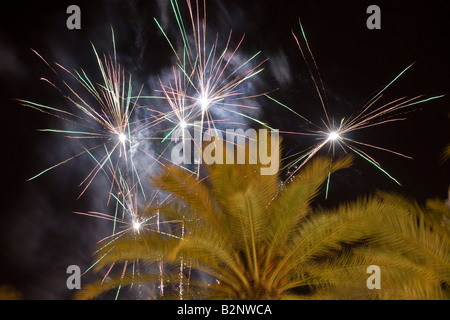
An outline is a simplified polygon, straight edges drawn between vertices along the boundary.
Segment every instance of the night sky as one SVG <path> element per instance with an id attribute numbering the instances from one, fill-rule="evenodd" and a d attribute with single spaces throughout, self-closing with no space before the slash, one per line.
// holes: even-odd
<path id="1" fill-rule="evenodd" d="M 15 99 L 25 99 L 44 104 L 57 105 L 65 100 L 39 78 L 51 76 L 51 70 L 29 49 L 34 49 L 50 62 L 57 61 L 69 69 L 97 70 L 90 42 L 94 43 L 99 52 L 111 52 L 111 25 L 115 30 L 118 59 L 133 76 L 136 86 L 143 83 L 144 93 L 151 94 L 155 79 L 172 65 L 173 57 L 169 46 L 154 22 L 154 16 L 167 28 L 169 34 L 176 34 L 177 30 L 168 0 L 140 0 L 64 1 L 28 2 L 16 1 L 1 10 L 0 47 L 2 167 L 2 205 L 0 225 L 0 284 L 10 284 L 19 290 L 25 299 L 69 299 L 73 293 L 66 288 L 66 267 L 75 263 L 84 269 L 91 264 L 96 242 L 111 231 L 100 221 L 76 215 L 72 211 L 106 210 L 104 192 L 89 192 L 78 201 L 79 183 L 89 171 L 90 159 L 76 159 L 30 182 L 25 179 L 74 154 L 73 145 L 62 137 L 35 130 L 58 126 L 58 120 L 21 105 Z M 351 115 L 377 90 L 388 83 L 413 61 L 415 65 L 385 93 L 385 98 L 393 100 L 405 96 L 424 95 L 428 97 L 450 93 L 450 31 L 448 1 L 362 1 L 208 0 L 208 31 L 226 36 L 232 28 L 234 42 L 246 35 L 240 50 L 249 56 L 261 50 L 263 58 L 270 58 L 258 79 L 260 88 L 279 89 L 271 95 L 308 118 L 320 121 L 321 106 L 308 72 L 291 32 L 300 33 L 298 21 L 300 17 L 327 91 L 330 113 L 339 118 Z M 449 166 L 440 162 L 441 153 L 449 141 L 449 96 L 408 109 L 407 120 L 364 130 L 354 138 L 412 156 L 414 161 L 376 150 L 370 152 L 403 186 L 399 186 L 362 159 L 356 159 L 353 167 L 336 174 L 331 181 L 330 205 L 382 190 L 393 191 L 417 199 L 420 203 L 430 198 L 446 198 L 449 181 Z M 307 128 L 304 122 L 267 100 L 258 99 L 260 111 L 258 118 L 283 131 L 303 131 Z M 67 30 L 66 25 L 66 7 L 76 3 L 81 9 L 81 30 Z M 368 30 L 366 9 L 371 3 L 381 7 L 381 30 Z M 283 151 L 300 151 L 312 143 L 305 138 L 284 136 Z M 105 188 L 102 181 L 95 181 L 93 191 Z M 84 281 L 96 279 L 95 275 L 88 274 Z"/>

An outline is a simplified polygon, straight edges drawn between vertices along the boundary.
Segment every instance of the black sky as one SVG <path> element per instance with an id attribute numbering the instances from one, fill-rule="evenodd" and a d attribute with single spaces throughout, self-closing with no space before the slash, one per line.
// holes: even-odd
<path id="1" fill-rule="evenodd" d="M 35 130 L 55 124 L 44 115 L 21 106 L 14 99 L 21 98 L 47 104 L 62 102 L 60 97 L 38 78 L 52 73 L 29 49 L 34 49 L 50 61 L 57 61 L 69 68 L 96 69 L 89 40 L 101 51 L 111 50 L 110 25 L 115 28 L 119 61 L 133 74 L 136 81 L 146 84 L 164 68 L 170 67 L 170 49 L 154 23 L 153 17 L 168 24 L 169 32 L 177 32 L 167 0 L 99 1 L 52 1 L 40 2 L 15 1 L 0 12 L 0 100 L 2 111 L 1 131 L 2 143 L 2 207 L 0 227 L 0 282 L 15 286 L 29 299 L 68 299 L 72 295 L 65 287 L 65 270 L 70 263 L 86 266 L 91 263 L 96 240 L 109 232 L 97 221 L 76 216 L 71 211 L 102 210 L 104 201 L 98 194 L 89 194 L 80 201 L 76 200 L 79 191 L 77 187 L 86 170 L 82 163 L 70 163 L 30 182 L 24 180 L 73 152 L 64 140 Z M 321 108 L 306 66 L 291 34 L 291 29 L 300 34 L 298 20 L 300 16 L 330 99 L 330 110 L 340 117 L 349 116 L 376 90 L 385 85 L 409 64 L 416 63 L 386 94 L 387 99 L 421 94 L 431 96 L 450 93 L 450 46 L 448 41 L 450 33 L 448 1 L 303 1 L 209 0 L 208 5 L 208 29 L 225 35 L 232 29 L 235 40 L 246 34 L 241 50 L 250 55 L 262 49 L 263 56 L 270 58 L 260 79 L 266 87 L 279 88 L 273 96 L 308 117 L 318 120 Z M 413 108 L 406 121 L 364 131 L 359 137 L 368 142 L 410 155 L 415 160 L 407 160 L 388 153 L 376 151 L 371 153 L 404 185 L 400 188 L 365 161 L 356 160 L 354 167 L 336 176 L 332 183 L 331 201 L 351 199 L 378 190 L 392 190 L 421 200 L 435 197 L 446 198 L 449 179 L 448 164 L 439 163 L 440 154 L 449 141 L 449 96 Z M 302 131 L 306 125 L 273 104 L 263 104 L 261 118 L 280 130 Z M 81 7 L 81 30 L 67 30 L 66 25 L 66 9 L 72 3 Z M 381 7 L 381 30 L 367 30 L 366 25 L 366 9 L 372 3 Z M 299 150 L 310 142 L 290 136 L 284 139 L 284 150 Z"/>

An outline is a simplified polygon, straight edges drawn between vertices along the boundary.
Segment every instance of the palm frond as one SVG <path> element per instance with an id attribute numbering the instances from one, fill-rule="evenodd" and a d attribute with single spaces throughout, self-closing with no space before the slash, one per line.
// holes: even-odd
<path id="1" fill-rule="evenodd" d="M 183 202 L 188 205 L 200 215 L 200 217 L 212 225 L 217 226 L 221 219 L 221 210 L 217 203 L 214 195 L 204 183 L 197 181 L 193 174 L 188 173 L 183 169 L 177 166 L 167 167 L 167 170 L 154 177 L 152 181 L 153 185 L 161 190 L 168 192 L 179 201 Z"/>
<path id="2" fill-rule="evenodd" d="M 419 265 L 400 255 L 374 246 L 364 246 L 354 250 L 345 252 L 334 258 L 319 264 L 312 264 L 309 270 L 316 275 L 316 281 L 312 283 L 316 287 L 315 298 L 338 299 L 394 299 L 398 300 L 419 299 L 443 299 L 445 295 L 438 277 L 428 266 Z M 369 276 L 366 269 L 372 265 L 380 266 L 381 284 L 381 289 L 369 289 L 366 282 Z"/>
<path id="3" fill-rule="evenodd" d="M 428 265 L 435 270 L 446 283 L 450 283 L 450 234 L 447 229 L 442 227 L 438 220 L 427 218 L 428 213 L 414 205 L 404 208 L 403 203 L 405 200 L 400 197 L 393 197 L 390 195 L 383 195 L 383 198 L 391 205 L 392 210 L 383 215 L 383 224 L 385 228 L 378 230 L 375 234 L 374 242 L 381 244 L 388 244 L 391 250 L 402 254 L 417 263 Z M 417 210 L 412 210 L 415 206 Z"/>
<path id="4" fill-rule="evenodd" d="M 323 158 L 317 158 L 303 169 L 298 177 L 291 184 L 287 185 L 271 205 L 273 213 L 270 218 L 271 219 L 265 233 L 269 246 L 266 262 L 270 261 L 272 254 L 272 250 L 290 240 L 289 237 L 293 235 L 292 231 L 296 229 L 300 221 L 310 213 L 310 205 L 312 201 L 317 195 L 321 186 L 327 178 L 329 174 L 341 169 L 348 168 L 352 162 L 352 157 L 345 157 L 333 163 L 329 159 Z"/>
<path id="5" fill-rule="evenodd" d="M 117 263 L 131 261 L 139 261 L 143 263 L 150 264 L 158 262 L 161 257 L 166 257 L 179 245 L 180 239 L 165 235 L 163 235 L 155 231 L 150 231 L 146 232 L 142 232 L 137 236 L 133 234 L 121 237 L 101 247 L 96 253 L 97 261 L 95 265 L 94 270 L 98 271 L 103 268 L 114 263 Z"/>
<path id="6" fill-rule="evenodd" d="M 334 251 L 341 250 L 345 244 L 350 244 L 360 242 L 370 235 L 372 230 L 378 224 L 379 218 L 372 213 L 382 210 L 382 204 L 374 201 L 360 200 L 353 204 L 341 206 L 335 213 L 317 213 L 302 222 L 300 228 L 296 231 L 288 245 L 287 253 L 285 254 L 271 277 L 271 282 L 276 282 L 285 271 L 306 263 L 310 260 L 332 255 Z"/>

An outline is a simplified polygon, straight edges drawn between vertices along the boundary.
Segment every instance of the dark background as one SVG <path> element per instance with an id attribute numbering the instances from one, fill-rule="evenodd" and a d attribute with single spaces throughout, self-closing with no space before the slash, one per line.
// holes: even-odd
<path id="1" fill-rule="evenodd" d="M 50 62 L 57 61 L 69 69 L 97 70 L 89 40 L 101 51 L 111 50 L 110 25 L 115 29 L 119 61 L 133 74 L 135 81 L 148 85 L 150 76 L 154 77 L 163 68 L 170 66 L 172 52 L 153 21 L 154 16 L 172 33 L 177 33 L 169 1 L 78 1 L 14 2 L 1 9 L 0 24 L 0 79 L 2 180 L 0 234 L 0 284 L 9 284 L 17 288 L 26 299 L 69 299 L 72 294 L 65 286 L 67 265 L 76 264 L 85 268 L 91 264 L 96 242 L 109 232 L 99 220 L 77 216 L 72 211 L 104 210 L 104 197 L 91 192 L 78 201 L 80 179 L 89 172 L 82 161 L 73 161 L 31 182 L 25 179 L 75 153 L 63 138 L 39 132 L 35 129 L 52 127 L 57 121 L 35 111 L 22 107 L 15 99 L 26 99 L 45 104 L 58 104 L 63 99 L 38 78 L 51 74 L 50 70 L 29 48 L 35 49 Z M 278 89 L 273 96 L 314 121 L 319 121 L 321 107 L 306 67 L 290 31 L 301 32 L 297 21 L 300 17 L 321 72 L 330 101 L 329 110 L 339 119 L 357 110 L 374 91 L 387 84 L 402 70 L 415 61 L 414 66 L 393 86 L 386 92 L 386 100 L 421 94 L 431 96 L 449 93 L 450 87 L 448 1 L 249 1 L 228 0 L 224 1 L 208 1 L 208 31 L 227 35 L 232 28 L 235 42 L 245 33 L 246 37 L 241 50 L 250 55 L 260 50 L 270 59 L 260 80 L 265 86 Z M 404 185 L 399 187 L 366 161 L 357 158 L 353 167 L 333 176 L 331 182 L 330 205 L 380 190 L 394 191 L 414 198 L 422 203 L 429 198 L 446 198 L 449 179 L 448 165 L 440 162 L 441 153 L 449 141 L 448 96 L 411 109 L 405 121 L 365 130 L 354 138 L 413 156 L 414 161 L 376 150 L 369 152 Z M 260 118 L 275 128 L 288 131 L 303 131 L 307 126 L 277 105 L 262 101 Z M 382 30 L 366 29 L 366 9 L 372 3 L 381 7 Z M 81 7 L 81 30 L 67 30 L 66 25 L 66 9 L 72 3 Z M 284 151 L 299 151 L 312 143 L 294 136 L 284 136 Z M 82 281 L 88 281 L 92 275 L 88 274 Z"/>

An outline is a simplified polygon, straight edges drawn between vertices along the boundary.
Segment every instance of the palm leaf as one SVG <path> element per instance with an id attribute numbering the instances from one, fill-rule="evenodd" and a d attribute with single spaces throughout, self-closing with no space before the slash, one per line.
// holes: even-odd
<path id="1" fill-rule="evenodd" d="M 266 261 L 266 267 L 272 256 L 273 250 L 287 241 L 301 220 L 309 214 L 311 201 L 318 195 L 319 189 L 330 173 L 350 166 L 352 161 L 352 157 L 347 157 L 339 160 L 333 164 L 326 158 L 317 158 L 304 168 L 298 177 L 290 184 L 284 188 L 282 193 L 275 199 L 272 205 L 273 214 L 266 232 L 269 248 Z"/>

